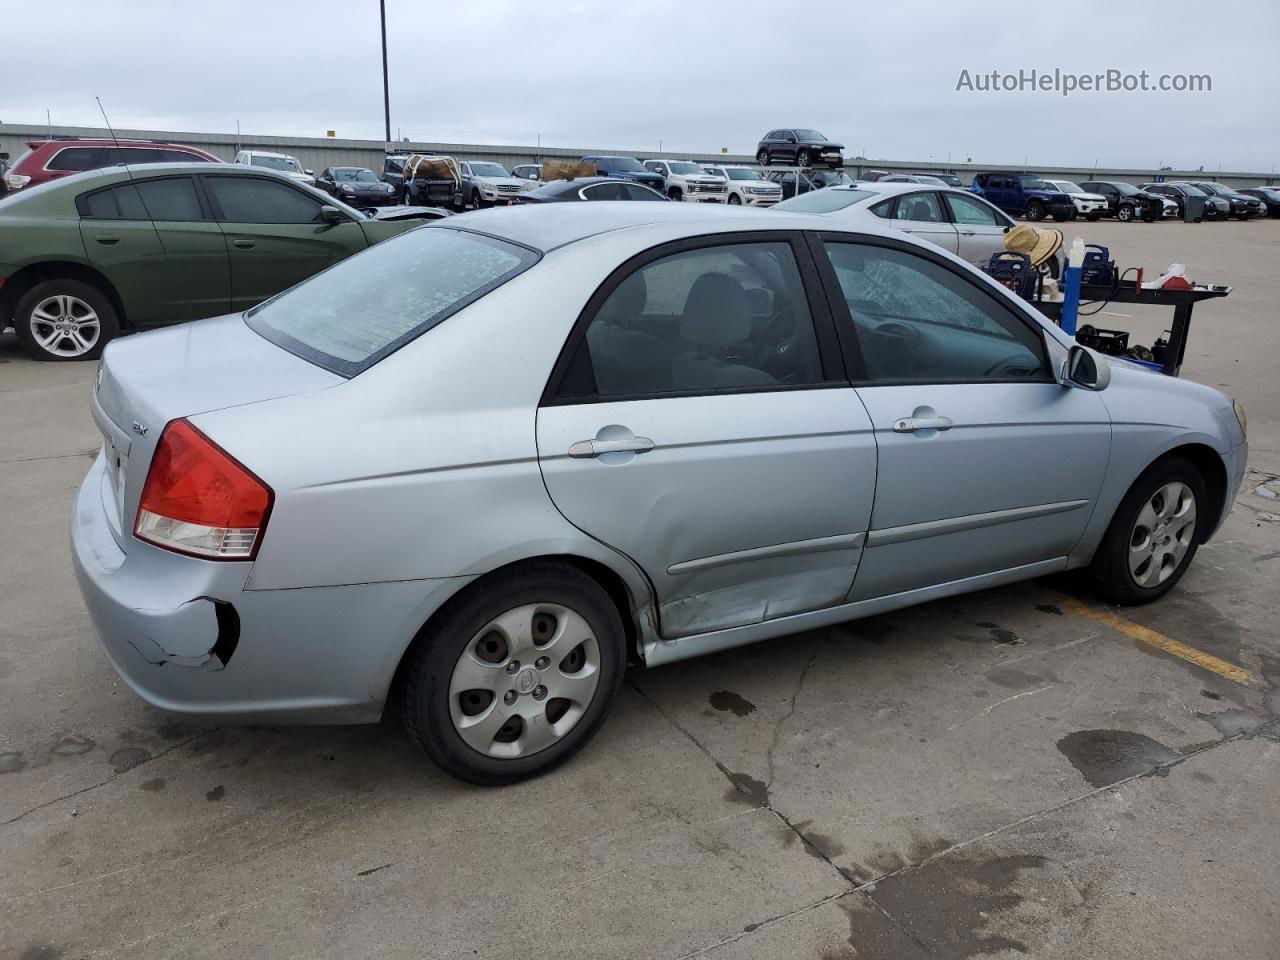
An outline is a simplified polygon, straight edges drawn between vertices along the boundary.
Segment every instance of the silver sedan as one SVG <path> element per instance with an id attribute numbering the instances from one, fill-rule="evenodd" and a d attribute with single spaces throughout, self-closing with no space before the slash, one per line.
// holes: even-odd
<path id="1" fill-rule="evenodd" d="M 880 180 L 838 186 L 799 195 L 776 206 L 774 210 L 824 214 L 853 224 L 887 226 L 931 242 L 977 266 L 987 266 L 992 254 L 1004 252 L 1003 237 L 1016 223 L 1000 210 L 971 192 L 941 185 Z"/>
<path id="2" fill-rule="evenodd" d="M 91 408 L 105 441 L 80 490 L 71 521 L 77 577 L 106 654 L 126 683 L 154 707 L 185 714 L 262 720 L 375 721 L 395 702 L 411 735 L 444 770 L 475 783 L 507 783 L 548 770 L 580 749 L 603 723 L 629 660 L 657 665 L 1012 581 L 1082 567 L 1100 595 L 1123 604 L 1156 600 L 1173 587 L 1225 516 L 1245 470 L 1244 414 L 1222 392 L 1094 355 L 957 257 L 897 232 L 811 216 L 665 204 L 599 203 L 520 207 L 456 216 L 381 243 L 247 312 L 113 341 L 102 360 Z"/>

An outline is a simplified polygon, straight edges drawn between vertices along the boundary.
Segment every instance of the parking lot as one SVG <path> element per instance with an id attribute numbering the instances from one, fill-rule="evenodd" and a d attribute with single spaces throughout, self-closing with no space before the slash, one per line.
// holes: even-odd
<path id="1" fill-rule="evenodd" d="M 663 958 L 1185 957 L 1280 958 L 1280 836 L 1273 819 L 1280 782 L 1280 633 L 1276 626 L 1280 555 L 1279 220 L 1240 223 L 1063 223 L 1065 235 L 1108 244 L 1121 268 L 1142 265 L 1150 278 L 1177 260 L 1194 280 L 1234 285 L 1232 295 L 1198 308 L 1182 375 L 1229 392 L 1249 411 L 1250 470 L 1231 516 L 1171 595 L 1155 605 L 1118 611 L 1100 606 L 1056 579 L 997 589 L 655 669 L 632 669 L 608 724 L 578 758 L 547 777 L 491 791 L 454 782 L 420 756 L 396 726 L 279 728 L 216 726 L 168 718 L 147 708 L 122 684 L 99 651 L 72 574 L 66 534 L 73 495 L 101 441 L 87 410 L 95 365 L 33 363 L 9 334 L 0 340 L 0 954 L 25 960 L 104 958 L 624 957 Z M 1172 315 L 1113 306 L 1089 321 L 1149 345 Z"/>

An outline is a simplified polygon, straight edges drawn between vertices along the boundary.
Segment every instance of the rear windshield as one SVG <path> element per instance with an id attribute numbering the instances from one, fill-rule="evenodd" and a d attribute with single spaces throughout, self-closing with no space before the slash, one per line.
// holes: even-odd
<path id="1" fill-rule="evenodd" d="M 865 198 L 877 195 L 871 191 L 852 189 L 844 190 L 825 189 L 803 193 L 779 204 L 774 208 L 797 212 L 828 213 L 843 209 Z"/>
<path id="2" fill-rule="evenodd" d="M 446 227 L 428 227 L 414 230 L 369 248 L 254 308 L 245 315 L 248 325 L 263 337 L 302 358 L 344 376 L 354 376 L 537 262 L 536 252 L 493 238 Z"/>

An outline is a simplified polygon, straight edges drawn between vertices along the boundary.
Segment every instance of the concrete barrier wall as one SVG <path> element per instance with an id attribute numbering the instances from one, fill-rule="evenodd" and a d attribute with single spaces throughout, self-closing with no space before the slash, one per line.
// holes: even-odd
<path id="1" fill-rule="evenodd" d="M 115 135 L 121 139 L 157 140 L 194 146 L 231 162 L 237 150 L 252 148 L 291 154 L 316 173 L 327 166 L 364 166 L 380 173 L 386 145 L 381 141 L 328 138 L 279 137 L 187 132 L 118 129 Z M 754 157 L 743 155 L 670 153 L 594 148 L 560 148 L 527 146 L 459 144 L 413 141 L 394 144 L 397 151 L 448 154 L 457 158 L 494 161 L 509 167 L 550 157 L 577 159 L 584 155 L 626 155 L 644 159 L 665 156 L 704 162 L 754 163 Z M 1214 180 L 1235 187 L 1280 182 L 1280 176 L 1246 171 L 1159 171 L 1151 169 L 1056 166 L 1036 166 L 1029 171 L 1054 178 L 1078 180 L 1109 179 L 1138 183 L 1149 181 L 1162 174 L 1167 180 L 1191 179 Z M 977 164 L 950 164 L 935 162 L 848 159 L 845 168 L 854 177 L 866 170 L 933 172 L 955 172 L 967 185 L 973 173 L 987 171 L 1019 171 L 1023 165 Z M 103 128 L 0 124 L 0 151 L 8 151 L 14 160 L 27 149 L 26 141 L 54 136 L 110 139 L 109 133 Z"/>

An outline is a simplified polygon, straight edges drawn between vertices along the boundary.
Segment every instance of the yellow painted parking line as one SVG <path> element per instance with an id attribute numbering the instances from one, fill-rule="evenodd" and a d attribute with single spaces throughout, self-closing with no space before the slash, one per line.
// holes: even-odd
<path id="1" fill-rule="evenodd" d="M 1171 638 L 1147 627 L 1124 618 L 1106 609 L 1088 604 L 1076 598 L 1063 596 L 1059 606 L 1111 628 L 1141 643 L 1151 646 L 1244 686 L 1262 686 L 1262 681 L 1259 676 L 1244 668 Z"/>

